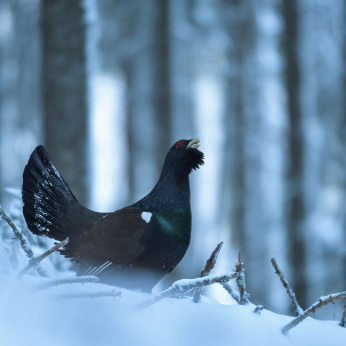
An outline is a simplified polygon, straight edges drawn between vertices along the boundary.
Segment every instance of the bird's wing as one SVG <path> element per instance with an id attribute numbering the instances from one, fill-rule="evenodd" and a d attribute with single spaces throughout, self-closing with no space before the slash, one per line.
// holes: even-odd
<path id="1" fill-rule="evenodd" d="M 100 268 L 109 264 L 123 266 L 129 264 L 141 254 L 145 248 L 145 240 L 150 234 L 156 222 L 151 213 L 145 213 L 142 209 L 133 207 L 126 207 L 108 215 L 103 218 L 86 234 L 81 239 L 78 250 L 75 255 L 75 259 L 80 263 L 80 267 L 78 275 L 86 274 L 92 268 Z"/>

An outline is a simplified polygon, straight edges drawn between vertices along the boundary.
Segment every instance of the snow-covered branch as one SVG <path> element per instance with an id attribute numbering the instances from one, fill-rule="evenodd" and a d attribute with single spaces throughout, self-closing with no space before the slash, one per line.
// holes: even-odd
<path id="1" fill-rule="evenodd" d="M 346 328 L 346 299 L 343 307 L 343 310 L 344 308 L 343 312 L 339 325 L 342 327 Z"/>
<path id="2" fill-rule="evenodd" d="M 99 278 L 92 276 L 82 276 L 80 277 L 76 277 L 57 279 L 51 279 L 47 280 L 42 284 L 35 286 L 33 289 L 34 292 L 40 292 L 40 291 L 48 289 L 52 287 L 61 285 L 77 283 L 94 283 L 99 282 Z"/>
<path id="3" fill-rule="evenodd" d="M 220 242 L 215 249 L 208 260 L 204 268 L 201 273 L 201 277 L 204 277 L 209 275 L 211 271 L 215 266 L 217 259 L 223 244 L 223 242 Z M 197 287 L 194 295 L 193 300 L 197 304 L 200 300 L 202 289 L 202 287 Z"/>
<path id="4" fill-rule="evenodd" d="M 39 256 L 38 257 L 30 259 L 29 264 L 24 268 L 21 271 L 18 275 L 17 278 L 19 279 L 24 275 L 32 268 L 37 266 L 39 262 L 40 262 L 48 256 L 59 249 L 64 246 L 69 242 L 69 238 L 66 238 L 66 239 L 56 245 Z"/>
<path id="5" fill-rule="evenodd" d="M 275 270 L 276 275 L 277 274 L 286 290 L 288 295 L 292 302 L 292 304 L 294 308 L 294 312 L 295 316 L 299 316 L 300 315 L 304 312 L 303 310 L 298 303 L 296 298 L 295 294 L 289 285 L 278 265 L 276 261 L 274 257 L 273 259 L 272 257 L 271 262 Z"/>
<path id="6" fill-rule="evenodd" d="M 55 298 L 58 300 L 68 299 L 83 298 L 87 298 L 91 299 L 103 297 L 119 297 L 121 296 L 121 292 L 120 290 L 116 291 L 117 290 L 111 290 L 113 291 L 100 292 L 82 293 L 70 294 L 62 295 Z"/>
<path id="7" fill-rule="evenodd" d="M 30 243 L 23 233 L 23 230 L 21 230 L 15 225 L 14 224 L 10 218 L 4 211 L 0 205 L 0 218 L 4 219 L 12 229 L 16 237 L 20 242 L 21 246 L 26 254 L 28 258 L 34 262 L 36 262 L 33 251 L 32 251 Z M 38 274 L 42 277 L 49 277 L 49 276 L 45 269 L 37 263 L 35 263 Z"/>
<path id="8" fill-rule="evenodd" d="M 230 285 L 231 284 L 227 282 L 227 283 L 222 284 L 223 288 L 228 292 L 235 301 L 239 304 L 240 300 L 240 296 L 239 292 Z"/>
<path id="9" fill-rule="evenodd" d="M 316 302 L 311 306 L 307 309 L 300 315 L 294 319 L 288 324 L 284 327 L 282 329 L 282 333 L 285 334 L 290 330 L 306 319 L 309 316 L 317 310 L 328 304 L 333 302 L 339 299 L 346 298 L 346 291 L 338 293 L 337 293 L 326 296 L 325 297 L 321 297 L 318 302 Z"/>
<path id="10" fill-rule="evenodd" d="M 245 276 L 242 265 L 240 252 L 238 249 L 238 259 L 236 262 L 236 273 L 238 273 L 237 277 L 236 278 L 236 282 L 238 286 L 239 290 L 239 299 L 238 303 L 241 305 L 245 305 L 249 302 L 248 297 L 250 296 L 245 290 L 246 285 L 245 284 Z"/>
<path id="11" fill-rule="evenodd" d="M 246 285 L 245 284 L 245 276 L 241 260 L 240 251 L 238 251 L 238 258 L 236 262 L 236 266 L 235 277 L 238 288 L 238 291 L 231 286 L 228 282 L 222 284 L 223 287 L 239 305 L 244 305 L 250 302 L 249 301 L 248 299 L 250 296 L 245 290 Z"/>
<path id="12" fill-rule="evenodd" d="M 203 287 L 208 286 L 212 284 L 217 283 L 223 284 L 235 278 L 237 274 L 233 272 L 221 275 L 210 275 L 210 276 L 193 279 L 184 279 L 176 281 L 173 285 L 164 291 L 155 296 L 152 300 L 147 301 L 139 305 L 139 307 L 143 308 L 151 305 L 165 298 L 179 298 L 181 297 L 190 291 L 198 287 Z"/>

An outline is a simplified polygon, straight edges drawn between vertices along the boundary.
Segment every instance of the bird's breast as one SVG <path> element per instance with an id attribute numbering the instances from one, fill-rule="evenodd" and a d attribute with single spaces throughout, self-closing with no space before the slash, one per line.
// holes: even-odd
<path id="1" fill-rule="evenodd" d="M 165 236 L 169 237 L 178 238 L 190 238 L 191 234 L 191 210 L 179 210 L 177 211 L 173 211 L 155 212 L 154 215 L 163 232 Z"/>
<path id="2" fill-rule="evenodd" d="M 191 235 L 191 213 L 188 211 L 169 211 L 167 212 L 153 212 L 154 219 L 153 217 L 154 226 L 150 235 L 146 240 L 146 245 L 144 253 L 140 257 L 141 264 L 145 266 L 162 272 L 163 273 L 168 273 L 178 264 L 185 254 L 189 246 Z"/>

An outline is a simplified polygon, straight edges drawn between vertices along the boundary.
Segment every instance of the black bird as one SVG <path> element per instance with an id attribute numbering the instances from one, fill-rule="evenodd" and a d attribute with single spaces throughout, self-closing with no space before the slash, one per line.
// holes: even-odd
<path id="1" fill-rule="evenodd" d="M 191 216 L 189 174 L 203 164 L 204 154 L 198 150 L 199 139 L 181 140 L 173 145 L 167 154 L 159 180 L 151 192 L 141 200 L 129 206 L 111 213 L 100 213 L 92 211 L 80 205 L 68 186 L 53 164 L 44 146 L 38 146 L 33 152 L 24 170 L 22 192 L 24 217 L 31 232 L 38 235 L 45 236 L 61 241 L 69 237 L 70 241 L 60 252 L 78 265 L 77 275 L 96 275 L 102 283 L 133 289 L 139 289 L 149 292 L 163 276 L 171 272 L 184 256 L 189 246 L 191 234 Z"/>

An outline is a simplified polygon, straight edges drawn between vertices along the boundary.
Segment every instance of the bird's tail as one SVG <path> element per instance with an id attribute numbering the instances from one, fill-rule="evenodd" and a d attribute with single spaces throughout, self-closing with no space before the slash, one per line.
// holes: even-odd
<path id="1" fill-rule="evenodd" d="M 81 207 L 65 181 L 64 180 L 54 166 L 49 155 L 43 146 L 38 146 L 33 152 L 24 170 L 23 177 L 22 197 L 24 202 L 23 211 L 28 227 L 34 234 L 47 236 L 60 241 L 69 236 L 69 230 L 66 224 L 66 210 L 72 210 L 77 207 Z"/>

